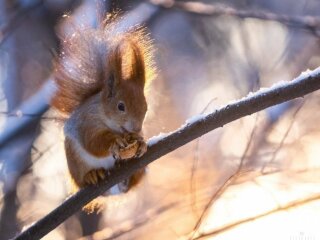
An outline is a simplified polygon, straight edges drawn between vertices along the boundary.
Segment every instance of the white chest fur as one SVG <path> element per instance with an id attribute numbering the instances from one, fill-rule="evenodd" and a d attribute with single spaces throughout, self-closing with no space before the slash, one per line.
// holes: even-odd
<path id="1" fill-rule="evenodd" d="M 84 162 L 89 166 L 93 168 L 102 168 L 109 169 L 113 167 L 115 163 L 115 159 L 110 155 L 103 157 L 100 158 L 93 155 L 87 152 L 80 144 L 77 140 L 72 139 L 73 145 L 74 146 L 76 151 Z"/>

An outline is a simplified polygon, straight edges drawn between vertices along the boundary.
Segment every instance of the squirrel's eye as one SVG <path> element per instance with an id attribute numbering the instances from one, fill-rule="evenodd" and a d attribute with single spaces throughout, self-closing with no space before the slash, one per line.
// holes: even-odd
<path id="1" fill-rule="evenodd" d="M 119 102 L 117 108 L 118 106 L 118 110 L 122 112 L 125 112 L 125 106 L 123 102 Z"/>

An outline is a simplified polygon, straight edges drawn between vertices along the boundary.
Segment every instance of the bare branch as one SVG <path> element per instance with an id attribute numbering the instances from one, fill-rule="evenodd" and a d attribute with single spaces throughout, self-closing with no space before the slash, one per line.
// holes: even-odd
<path id="1" fill-rule="evenodd" d="M 215 129 L 223 126 L 240 118 L 257 112 L 274 105 L 300 97 L 320 89 L 320 67 L 315 70 L 304 73 L 299 77 L 289 82 L 282 82 L 268 89 L 261 90 L 242 99 L 229 104 L 211 113 L 198 116 L 193 121 L 191 120 L 177 130 L 155 140 L 149 141 L 148 150 L 145 155 L 140 158 L 135 158 L 116 166 L 109 171 L 107 179 L 97 185 L 84 188 L 77 193 L 66 200 L 59 206 L 47 215 L 15 237 L 14 239 L 39 239 L 51 231 L 93 199 L 103 193 L 114 185 L 125 179 L 139 169 L 170 152 L 171 152 L 193 140 Z"/>
<path id="2" fill-rule="evenodd" d="M 49 99 L 52 93 L 53 83 L 50 78 L 42 87 L 37 94 L 31 97 L 25 102 L 19 106 L 19 107 L 15 112 L 18 117 L 8 115 L 10 120 L 6 124 L 4 129 L 1 133 L 0 138 L 0 147 L 4 146 L 6 142 L 16 135 L 22 129 L 26 128 L 35 121 L 40 118 L 43 113 L 47 110 L 48 106 Z M 24 115 L 25 112 L 28 115 Z"/>
<path id="3" fill-rule="evenodd" d="M 264 20 L 273 21 L 279 22 L 286 25 L 299 28 L 310 31 L 319 37 L 320 23 L 320 18 L 313 16 L 293 16 L 273 13 L 271 12 L 255 10 L 244 10 L 236 9 L 232 7 L 226 5 L 210 4 L 200 2 L 190 1 L 185 2 L 183 1 L 167 1 L 172 4 L 166 4 L 166 0 L 162 5 L 163 7 L 168 8 L 173 8 L 191 13 L 200 15 L 205 16 L 213 16 L 226 15 L 241 18 L 252 18 Z"/>

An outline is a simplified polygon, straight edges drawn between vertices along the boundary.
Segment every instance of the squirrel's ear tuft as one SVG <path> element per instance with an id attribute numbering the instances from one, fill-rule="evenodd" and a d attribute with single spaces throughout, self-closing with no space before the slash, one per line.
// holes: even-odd
<path id="1" fill-rule="evenodd" d="M 154 51 L 153 49 L 152 42 L 148 34 L 146 33 L 144 28 L 136 28 L 117 36 L 113 36 L 110 42 L 111 47 L 110 51 L 108 65 L 109 63 L 110 69 L 109 74 L 114 74 L 114 80 L 115 84 L 121 83 L 121 81 L 129 81 L 140 87 L 145 88 L 148 83 L 155 77 L 156 73 L 154 65 L 153 56 Z"/>
<path id="2" fill-rule="evenodd" d="M 154 63 L 154 58 L 153 60 L 154 52 L 153 43 L 150 37 L 147 33 L 145 28 L 141 27 L 138 27 L 127 33 L 126 42 L 127 48 L 129 53 L 127 58 L 129 63 L 128 65 L 130 70 L 129 73 L 129 79 L 139 86 L 146 88 L 155 77 L 156 75 L 156 71 Z"/>
<path id="3" fill-rule="evenodd" d="M 130 75 L 129 79 L 137 84 L 142 86 L 143 88 L 145 84 L 145 57 L 143 51 L 140 46 L 136 45 L 135 42 L 130 42 L 129 45 L 130 45 L 131 55 L 131 68 Z"/>
<path id="4" fill-rule="evenodd" d="M 144 87 L 145 81 L 145 67 L 144 58 L 145 58 L 142 46 L 140 46 L 136 39 L 133 38 L 132 32 L 130 36 L 127 32 L 123 37 L 118 43 L 115 49 L 115 53 L 113 59 L 115 66 L 115 70 L 118 76 L 122 76 L 118 79 L 125 81 L 130 81 L 140 86 Z"/>

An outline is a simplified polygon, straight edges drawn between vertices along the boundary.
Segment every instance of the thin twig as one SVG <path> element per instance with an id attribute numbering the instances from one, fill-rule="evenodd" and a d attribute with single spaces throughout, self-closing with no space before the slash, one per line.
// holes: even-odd
<path id="1" fill-rule="evenodd" d="M 195 234 L 196 234 L 204 220 L 207 215 L 208 211 L 212 206 L 217 199 L 223 194 L 228 187 L 234 183 L 241 174 L 243 169 L 244 163 L 245 160 L 251 146 L 256 128 L 257 127 L 257 123 L 258 115 L 256 115 L 255 123 L 250 135 L 250 137 L 248 141 L 245 149 L 240 160 L 239 166 L 238 166 L 236 171 L 231 175 L 228 178 L 218 189 L 211 197 L 210 199 L 203 210 L 193 229 L 192 233 L 190 235 L 190 239 L 194 239 Z"/>
<path id="2" fill-rule="evenodd" d="M 196 240 L 201 239 L 207 237 L 216 235 L 231 229 L 245 223 L 247 223 L 258 219 L 272 214 L 281 211 L 283 211 L 309 203 L 311 202 L 320 200 L 320 193 L 319 193 L 305 199 L 301 199 L 291 202 L 290 202 L 284 205 L 263 213 L 237 221 L 237 222 L 227 225 L 215 230 L 201 234 L 195 238 L 193 239 Z"/>
<path id="3" fill-rule="evenodd" d="M 39 113 L 31 114 L 33 113 L 25 113 L 21 111 L 17 110 L 19 111 L 14 112 L 2 111 L 0 111 L 0 115 L 4 115 L 8 117 L 12 117 L 21 118 L 25 117 L 28 118 L 40 118 L 42 120 L 48 120 L 48 121 L 52 120 L 60 122 L 64 122 L 65 120 L 64 118 L 60 117 L 51 117 L 43 116 L 43 114 Z"/>
<path id="4" fill-rule="evenodd" d="M 191 207 L 194 214 L 197 215 L 196 202 L 196 193 L 197 189 L 196 188 L 196 183 L 193 181 L 196 181 L 195 176 L 197 169 L 199 158 L 199 153 L 200 139 L 202 138 L 199 138 L 196 140 L 194 157 L 192 166 L 191 170 L 190 183 L 190 187 Z M 204 114 L 216 98 L 214 98 L 210 100 L 205 107 L 201 112 L 201 114 Z"/>
<path id="5" fill-rule="evenodd" d="M 222 107 L 209 114 L 205 114 L 187 123 L 175 131 L 162 137 L 153 138 L 149 143 L 147 152 L 140 158 L 134 158 L 129 161 L 124 162 L 109 171 L 106 180 L 96 185 L 86 187 L 70 197 L 59 206 L 51 212 L 18 235 L 13 239 L 39 239 L 51 231 L 73 214 L 79 210 L 86 204 L 103 193 L 114 185 L 126 179 L 139 169 L 172 151 L 209 132 L 226 124 L 248 115 L 252 114 L 274 105 L 300 97 L 320 89 L 320 67 L 315 70 L 304 73 L 299 77 L 289 82 L 283 82 L 268 89 L 264 89 L 239 100 Z"/>
<path id="6" fill-rule="evenodd" d="M 276 157 L 278 153 L 282 148 L 284 144 L 284 143 L 288 136 L 292 128 L 295 121 L 295 119 L 297 115 L 304 105 L 305 101 L 303 101 L 298 107 L 293 114 L 291 121 L 287 129 L 280 142 L 280 143 L 273 153 L 271 159 L 262 167 L 261 172 L 262 174 L 265 173 L 265 170 L 268 165 L 270 165 L 269 166 L 273 164 Z"/>
<path id="7" fill-rule="evenodd" d="M 252 18 L 264 20 L 273 21 L 279 22 L 288 26 L 299 28 L 310 31 L 317 36 L 319 36 L 320 24 L 320 18 L 315 16 L 294 16 L 282 14 L 278 14 L 270 12 L 258 10 L 243 10 L 234 8 L 226 5 L 218 4 L 209 4 L 201 2 L 191 1 L 171 1 L 170 0 L 171 4 L 162 4 L 163 7 L 168 8 L 173 8 L 185 11 L 194 14 L 205 16 L 215 16 L 224 15 L 236 17 L 241 18 Z"/>

